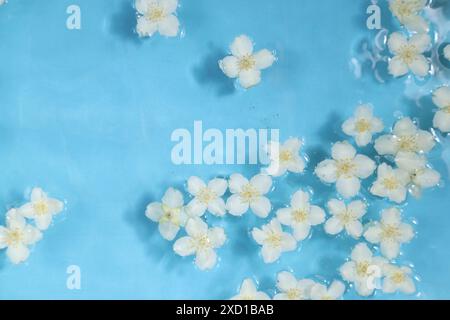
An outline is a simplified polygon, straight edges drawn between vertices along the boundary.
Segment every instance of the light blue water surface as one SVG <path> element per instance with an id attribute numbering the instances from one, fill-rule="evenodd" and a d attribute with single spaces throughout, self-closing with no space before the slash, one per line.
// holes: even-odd
<path id="1" fill-rule="evenodd" d="M 370 2 L 365 0 L 226 0 L 182 0 L 178 13 L 184 32 L 184 37 L 168 39 L 159 36 L 141 41 L 133 32 L 135 16 L 132 0 L 12 0 L 0 8 L 0 207 L 4 210 L 24 203 L 31 187 L 40 186 L 53 196 L 67 201 L 67 208 L 36 246 L 26 264 L 13 267 L 2 252 L 0 258 L 0 298 L 63 299 L 152 299 L 156 298 L 225 299 L 233 296 L 244 278 L 251 277 L 260 282 L 260 289 L 273 295 L 277 271 L 292 270 L 298 276 L 329 281 L 340 278 L 337 270 L 344 262 L 357 242 L 345 236 L 337 238 L 326 235 L 321 227 L 315 228 L 312 238 L 302 243 L 297 251 L 284 254 L 278 263 L 267 265 L 263 263 L 258 247 L 248 234 L 249 229 L 267 222 L 249 214 L 242 218 L 208 219 L 208 223 L 225 227 L 229 240 L 218 252 L 221 258 L 219 265 L 210 272 L 198 271 L 190 257 L 182 258 L 174 254 L 169 243 L 161 238 L 156 225 L 143 216 L 146 205 L 161 198 L 167 186 L 182 187 L 191 174 L 207 179 L 239 172 L 249 176 L 259 171 L 258 166 L 177 166 L 172 164 L 170 134 L 177 128 L 192 129 L 194 120 L 202 120 L 205 128 L 280 128 L 282 140 L 292 136 L 304 137 L 309 160 L 308 174 L 278 179 L 270 196 L 276 209 L 288 204 L 290 195 L 302 186 L 315 189 L 314 202 L 321 205 L 336 195 L 333 188 L 323 185 L 310 173 L 315 165 L 327 156 L 332 142 L 345 139 L 338 128 L 360 102 L 370 102 L 387 126 L 392 126 L 399 112 L 416 117 L 424 128 L 430 127 L 433 107 L 431 99 L 422 99 L 420 106 L 404 96 L 405 79 L 390 80 L 383 84 L 376 82 L 366 63 L 362 78 L 356 79 L 348 63 L 365 39 L 371 40 L 378 31 L 365 28 L 366 9 Z M 442 173 L 444 184 L 438 189 L 426 191 L 420 200 L 410 199 L 403 212 L 408 221 L 417 221 L 417 237 L 403 248 L 400 264 L 413 264 L 418 281 L 419 298 L 450 298 L 450 244 L 449 143 L 446 148 L 439 144 L 430 157 L 432 165 Z M 218 70 L 217 61 L 225 55 L 234 37 L 244 33 L 252 37 L 258 48 L 276 49 L 279 60 L 272 68 L 264 71 L 262 84 L 248 91 L 238 89 Z M 71 4 L 80 5 L 82 12 L 82 30 L 69 31 L 66 27 L 66 8 Z M 66 284 L 68 265 L 81 266 L 82 290 L 67 290 Z M 377 218 L 379 209 L 389 205 L 363 192 L 371 206 L 366 220 Z M 383 5 L 383 27 L 398 28 Z M 378 294 L 374 298 L 406 298 L 402 295 Z M 353 289 L 348 289 L 345 298 L 358 298 Z M 364 150 L 371 155 L 371 147 Z"/>

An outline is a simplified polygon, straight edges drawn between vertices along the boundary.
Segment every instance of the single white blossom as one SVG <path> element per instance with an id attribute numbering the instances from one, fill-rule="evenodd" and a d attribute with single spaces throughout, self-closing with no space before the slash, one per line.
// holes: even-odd
<path id="1" fill-rule="evenodd" d="M 378 168 L 377 175 L 378 173 L 377 179 L 371 187 L 370 192 L 375 195 L 380 197 L 387 198 L 392 201 L 397 203 L 401 203 L 406 200 L 407 190 L 407 186 L 410 181 L 410 175 L 405 170 L 401 169 L 394 169 L 390 166 L 383 162 Z"/>
<path id="2" fill-rule="evenodd" d="M 342 265 L 340 269 L 340 272 L 343 279 L 355 285 L 355 289 L 360 296 L 368 296 L 372 294 L 376 287 L 376 281 L 382 277 L 383 273 L 383 267 L 387 262 L 384 258 L 378 257 L 374 257 L 370 249 L 363 243 L 359 243 L 354 248 L 351 254 L 351 260 Z"/>
<path id="3" fill-rule="evenodd" d="M 346 288 L 344 284 L 340 281 L 334 280 L 328 288 L 327 287 L 326 285 L 319 283 L 314 284 L 311 290 L 310 294 L 311 300 L 340 300 L 342 297 L 344 293 Z"/>
<path id="4" fill-rule="evenodd" d="M 273 64 L 276 59 L 273 53 L 266 49 L 254 53 L 253 44 L 252 40 L 247 35 L 241 35 L 234 40 L 230 47 L 232 55 L 225 57 L 223 60 L 219 61 L 219 65 L 222 71 L 230 78 L 238 78 L 241 86 L 246 89 L 250 88 L 261 82 L 261 70 L 268 68 Z"/>
<path id="5" fill-rule="evenodd" d="M 362 200 L 353 201 L 347 205 L 342 201 L 335 199 L 331 199 L 327 205 L 329 210 L 332 216 L 326 221 L 325 225 L 325 229 L 326 233 L 333 235 L 339 234 L 341 232 L 345 229 L 348 235 L 349 235 L 356 239 L 361 237 L 363 230 L 363 226 L 361 222 L 361 218 L 366 214 L 367 208 L 366 204 Z"/>
<path id="6" fill-rule="evenodd" d="M 336 183 L 337 190 L 343 197 L 348 198 L 356 196 L 360 190 L 361 184 L 360 179 L 366 179 L 373 173 L 376 168 L 376 163 L 365 155 L 356 154 L 356 150 L 352 145 L 345 141 L 335 143 L 332 148 L 332 159 L 325 160 L 318 164 L 315 170 L 315 174 L 325 183 Z"/>
<path id="7" fill-rule="evenodd" d="M 364 233 L 364 236 L 368 242 L 375 244 L 380 244 L 381 253 L 390 260 L 394 259 L 399 255 L 401 244 L 409 242 L 414 236 L 413 227 L 409 224 L 403 223 L 401 219 L 401 212 L 396 208 L 388 208 L 390 209 L 383 210 L 381 214 L 381 220 L 378 222 L 372 222 Z"/>
<path id="8" fill-rule="evenodd" d="M 449 62 L 450 60 L 450 44 L 448 44 L 447 46 L 446 44 L 446 48 L 445 46 L 443 53 L 444 51 L 444 56 Z"/>
<path id="9" fill-rule="evenodd" d="M 169 188 L 163 197 L 161 203 L 157 202 L 154 202 L 148 205 L 146 211 L 146 216 L 153 221 L 159 223 L 159 231 L 163 238 L 167 240 L 172 241 L 176 236 L 181 227 L 184 227 L 188 219 L 187 215 L 184 208 L 184 202 L 182 193 L 174 188 Z"/>
<path id="10" fill-rule="evenodd" d="M 439 109 L 435 114 L 433 121 L 433 126 L 443 132 L 446 133 L 450 132 L 450 87 L 444 86 L 434 91 L 433 96 L 433 102 Z M 450 45 L 446 47 L 450 49 Z"/>
<path id="11" fill-rule="evenodd" d="M 290 138 L 283 144 L 276 142 L 271 142 L 268 147 L 270 162 L 269 167 L 265 169 L 265 173 L 266 173 L 275 177 L 279 177 L 283 175 L 287 172 L 298 173 L 302 173 L 306 167 L 304 159 L 299 155 L 300 150 L 302 146 L 302 141 L 297 138 Z"/>
<path id="12" fill-rule="evenodd" d="M 420 12 L 425 8 L 427 4 L 427 0 L 390 0 L 390 9 L 393 14 L 399 21 L 403 25 L 410 31 L 415 32 L 428 32 L 429 28 L 428 24 L 422 16 L 420 16 Z"/>
<path id="13" fill-rule="evenodd" d="M 135 7 L 138 13 L 136 31 L 140 37 L 152 36 L 157 30 L 162 36 L 172 37 L 177 36 L 179 28 L 179 23 L 178 19 L 174 14 L 178 6 L 178 0 L 136 0 Z"/>
<path id="14" fill-rule="evenodd" d="M 386 264 L 383 268 L 383 272 L 385 276 L 383 280 L 382 289 L 383 293 L 390 293 L 401 292 L 405 294 L 412 294 L 416 292 L 416 287 L 412 278 L 412 271 L 409 267 L 403 266 L 399 267 L 392 264 Z"/>
<path id="15" fill-rule="evenodd" d="M 431 43 L 431 37 L 427 34 L 415 34 L 408 40 L 405 36 L 398 32 L 395 32 L 390 35 L 388 42 L 388 46 L 394 57 L 389 60 L 389 66 L 388 64 L 389 73 L 395 77 L 399 77 L 408 74 L 410 71 L 416 75 L 424 78 L 428 73 L 430 69 L 430 65 L 429 62 L 423 53 L 429 50 Z"/>
<path id="16" fill-rule="evenodd" d="M 249 278 L 246 278 L 242 283 L 240 287 L 239 294 L 231 298 L 231 300 L 270 300 L 270 297 L 265 293 L 257 290 L 257 288 L 253 280 Z"/>
<path id="17" fill-rule="evenodd" d="M 6 254 L 13 264 L 17 264 L 26 261 L 29 255 L 29 250 L 28 246 L 34 244 L 42 238 L 41 232 L 36 228 L 26 223 L 25 218 L 15 209 L 10 209 L 6 215 L 6 227 L 0 225 L 0 249 L 7 248 Z"/>
<path id="18" fill-rule="evenodd" d="M 434 136 L 429 132 L 424 130 L 420 130 L 408 116 L 397 121 L 392 131 L 392 134 L 383 135 L 376 140 L 374 146 L 378 154 L 383 155 L 391 155 L 395 156 L 399 151 L 407 151 L 421 153 L 428 153 L 435 145 Z"/>
<path id="19" fill-rule="evenodd" d="M 292 227 L 294 237 L 297 241 L 301 241 L 305 239 L 309 236 L 311 227 L 312 226 L 318 225 L 323 223 L 325 219 L 325 213 L 323 209 L 317 206 L 310 204 L 310 194 L 299 189 L 292 197 L 290 207 L 279 209 L 276 214 L 279 221 L 284 225 Z"/>
<path id="20" fill-rule="evenodd" d="M 274 300 L 309 300 L 310 296 L 311 288 L 314 286 L 315 282 L 309 279 L 305 279 L 297 280 L 295 276 L 291 273 L 286 271 L 282 271 L 277 276 L 277 288 L 280 292 L 274 296 Z"/>
<path id="21" fill-rule="evenodd" d="M 282 227 L 280 223 L 277 219 L 273 219 L 269 224 L 264 225 L 261 229 L 253 228 L 252 233 L 253 238 L 258 244 L 262 246 L 262 250 L 261 251 L 263 259 L 265 263 L 272 263 L 276 261 L 281 257 L 281 253 L 295 250 L 297 246 L 295 238 L 291 235 L 287 233 L 283 232 Z"/>
<path id="22" fill-rule="evenodd" d="M 64 206 L 63 202 L 53 198 L 49 198 L 43 190 L 39 188 L 34 188 L 31 193 L 30 199 L 31 201 L 18 209 L 19 213 L 25 217 L 31 219 L 35 221 L 37 227 L 41 230 L 46 230 L 50 225 L 52 221 L 53 216 L 59 213 L 63 210 Z"/>
<path id="23" fill-rule="evenodd" d="M 181 256 L 185 256 L 196 255 L 195 260 L 196 265 L 202 270 L 212 269 L 216 265 L 217 259 L 217 255 L 214 249 L 222 247 L 226 240 L 226 236 L 223 228 L 216 227 L 212 228 L 208 228 L 208 225 L 200 219 L 189 219 L 185 228 L 188 235 L 177 240 L 174 244 L 173 248 L 176 253 Z"/>
<path id="24" fill-rule="evenodd" d="M 234 174 L 230 176 L 229 183 L 229 189 L 232 194 L 227 200 L 226 207 L 230 214 L 237 216 L 241 216 L 249 210 L 249 207 L 258 217 L 265 218 L 269 215 L 272 208 L 272 206 L 269 200 L 265 195 L 271 190 L 272 184 L 272 180 L 270 176 L 262 174 L 259 174 L 253 177 L 250 181 L 240 174 Z"/>
<path id="25" fill-rule="evenodd" d="M 220 178 L 213 179 L 206 184 L 203 180 L 198 177 L 195 176 L 188 178 L 187 187 L 188 192 L 194 197 L 186 207 L 187 214 L 201 218 L 205 212 L 207 210 L 214 215 L 219 216 L 224 216 L 226 212 L 226 207 L 225 202 L 222 198 L 228 187 L 228 182 L 224 179 L 218 179 Z"/>
<path id="26" fill-rule="evenodd" d="M 354 116 L 345 121 L 342 126 L 342 129 L 344 133 L 355 138 L 356 144 L 361 147 L 365 146 L 372 142 L 372 138 L 374 134 L 379 133 L 383 131 L 384 127 L 382 120 L 376 117 L 374 117 L 372 107 L 368 105 L 359 105 L 356 110 Z"/>

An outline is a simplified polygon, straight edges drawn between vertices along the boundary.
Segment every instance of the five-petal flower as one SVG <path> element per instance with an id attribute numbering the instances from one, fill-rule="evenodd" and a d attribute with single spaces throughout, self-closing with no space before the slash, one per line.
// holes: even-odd
<path id="1" fill-rule="evenodd" d="M 310 295 L 311 300 L 337 300 L 341 299 L 344 293 L 346 288 L 344 284 L 340 281 L 334 280 L 328 288 L 327 287 L 326 285 L 320 283 L 316 283 L 312 286 L 311 290 Z"/>
<path id="2" fill-rule="evenodd" d="M 311 288 L 314 286 L 315 282 L 309 279 L 305 279 L 297 280 L 295 276 L 291 273 L 286 271 L 282 271 L 277 276 L 277 287 L 280 293 L 279 293 L 274 296 L 274 300 L 309 300 L 310 296 Z"/>
<path id="3" fill-rule="evenodd" d="M 406 199 L 407 191 L 407 186 L 410 181 L 410 176 L 408 172 L 402 169 L 394 169 L 390 166 L 384 163 L 378 167 L 377 174 L 377 180 L 375 181 L 369 191 L 376 196 L 388 198 L 391 201 L 398 203 L 402 203 Z"/>
<path id="4" fill-rule="evenodd" d="M 428 32 L 429 28 L 428 24 L 420 14 L 427 4 L 427 0 L 390 0 L 390 9 L 393 14 L 399 21 L 402 24 L 410 31 L 415 32 Z"/>
<path id="5" fill-rule="evenodd" d="M 344 133 L 355 138 L 356 144 L 361 147 L 368 145 L 372 140 L 374 134 L 382 132 L 384 128 L 383 122 L 378 117 L 374 117 L 372 107 L 368 105 L 359 105 L 356 110 L 354 116 L 345 121 L 342 126 L 342 129 Z"/>
<path id="6" fill-rule="evenodd" d="M 178 0 L 136 0 L 135 7 L 138 13 L 136 31 L 140 37 L 151 36 L 157 31 L 162 35 L 169 37 L 173 37 L 178 34 L 179 26 L 178 18 L 174 14 L 178 6 Z"/>
<path id="7" fill-rule="evenodd" d="M 365 214 L 367 210 L 367 206 L 363 201 L 359 200 L 351 202 L 347 205 L 342 201 L 335 199 L 329 201 L 327 205 L 332 217 L 327 220 L 324 227 L 326 232 L 329 234 L 334 235 L 338 234 L 345 229 L 347 233 L 354 238 L 358 238 L 362 235 L 363 229 L 361 219 Z"/>
<path id="8" fill-rule="evenodd" d="M 228 182 L 224 179 L 217 178 L 213 179 L 206 184 L 203 180 L 195 176 L 191 176 L 187 182 L 187 190 L 194 197 L 185 208 L 188 215 L 196 217 L 202 217 L 206 210 L 207 210 L 214 215 L 219 216 L 224 216 L 226 212 L 226 207 L 225 202 L 222 198 L 228 187 Z"/>
<path id="9" fill-rule="evenodd" d="M 270 300 L 270 297 L 265 293 L 257 290 L 257 288 L 253 280 L 249 278 L 247 278 L 242 282 L 238 295 L 235 296 L 230 299 L 233 300 Z"/>
<path id="10" fill-rule="evenodd" d="M 302 141 L 297 138 L 289 138 L 283 145 L 278 142 L 271 142 L 268 147 L 268 151 L 270 160 L 270 165 L 264 171 L 268 174 L 275 177 L 279 177 L 283 175 L 287 172 L 298 173 L 302 173 L 305 168 L 305 162 L 299 154 L 300 150 L 302 146 Z"/>
<path id="11" fill-rule="evenodd" d="M 392 264 L 386 264 L 383 268 L 384 280 L 383 278 L 382 291 L 385 293 L 390 293 L 401 292 L 405 294 L 412 294 L 416 292 L 416 287 L 412 278 L 412 271 L 409 267 L 403 266 L 400 267 Z"/>
<path id="12" fill-rule="evenodd" d="M 433 121 L 433 126 L 443 132 L 446 133 L 450 132 L 450 87 L 446 86 L 443 86 L 434 91 L 433 96 L 433 102 L 439 109 L 435 114 Z M 450 55 L 450 44 L 448 47 Z"/>

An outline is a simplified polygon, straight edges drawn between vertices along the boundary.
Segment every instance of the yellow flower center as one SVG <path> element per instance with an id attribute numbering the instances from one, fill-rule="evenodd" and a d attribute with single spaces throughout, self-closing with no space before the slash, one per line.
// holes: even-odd
<path id="1" fill-rule="evenodd" d="M 199 237 L 195 240 L 197 250 L 202 250 L 206 249 L 211 248 L 211 242 L 208 236 L 207 235 L 203 235 Z"/>
<path id="2" fill-rule="evenodd" d="M 416 136 L 401 136 L 400 138 L 399 136 L 398 143 L 399 149 L 403 151 L 417 151 L 417 141 L 415 137 Z"/>
<path id="3" fill-rule="evenodd" d="M 300 290 L 296 288 L 293 288 L 286 291 L 286 294 L 289 300 L 295 300 L 300 299 L 302 295 L 301 294 Z"/>
<path id="4" fill-rule="evenodd" d="M 208 188 L 203 188 L 196 196 L 200 202 L 207 205 L 208 203 L 217 198 L 217 196 L 215 192 Z"/>
<path id="5" fill-rule="evenodd" d="M 397 284 L 400 284 L 404 282 L 405 280 L 405 276 L 403 272 L 397 271 L 399 272 L 396 272 L 390 277 L 393 282 Z"/>
<path id="6" fill-rule="evenodd" d="M 281 242 L 282 240 L 281 235 L 280 235 L 276 233 L 272 232 L 267 236 L 266 241 L 267 243 L 273 247 L 279 247 L 281 246 Z"/>
<path id="7" fill-rule="evenodd" d="M 21 231 L 17 229 L 13 229 L 15 230 L 11 230 L 7 233 L 6 242 L 8 245 L 9 246 L 13 246 L 18 244 L 22 242 L 23 235 Z"/>
<path id="8" fill-rule="evenodd" d="M 365 261 L 364 262 L 360 262 L 356 264 L 356 272 L 359 276 L 363 277 L 368 275 L 368 270 L 370 265 L 369 262 Z"/>
<path id="9" fill-rule="evenodd" d="M 169 222 L 173 224 L 178 226 L 181 222 L 180 223 L 179 215 L 181 211 L 181 208 L 172 208 L 164 204 L 162 204 L 163 215 L 160 220 L 160 222 Z"/>
<path id="10" fill-rule="evenodd" d="M 298 209 L 293 211 L 292 216 L 294 221 L 300 223 L 305 222 L 307 221 L 309 216 L 309 212 L 307 210 L 303 209 Z"/>
<path id="11" fill-rule="evenodd" d="M 251 202 L 260 196 L 260 194 L 258 190 L 250 184 L 248 184 L 243 187 L 241 192 L 240 195 L 242 200 L 249 203 Z"/>
<path id="12" fill-rule="evenodd" d="M 363 133 L 368 131 L 371 129 L 371 125 L 369 121 L 365 119 L 359 119 L 355 124 L 355 130 L 360 133 Z"/>
<path id="13" fill-rule="evenodd" d="M 154 7 L 150 8 L 147 14 L 147 18 L 151 21 L 156 22 L 162 20 L 164 17 L 164 9 L 158 6 L 152 6 Z"/>
<path id="14" fill-rule="evenodd" d="M 397 179 L 393 176 L 389 177 L 388 177 L 384 179 L 383 178 L 382 184 L 387 190 L 391 190 L 391 191 L 396 189 L 399 188 L 400 184 Z"/>
<path id="15" fill-rule="evenodd" d="M 239 69 L 243 71 L 247 71 L 253 69 L 256 63 L 256 62 L 252 55 L 246 55 L 239 60 Z"/>
<path id="16" fill-rule="evenodd" d="M 293 156 L 292 152 L 288 150 L 284 150 L 280 152 L 280 156 L 279 157 L 281 162 L 288 162 L 292 161 L 294 157 Z"/>
<path id="17" fill-rule="evenodd" d="M 240 296 L 239 298 L 240 300 L 244 300 L 248 301 L 251 300 L 255 300 L 253 296 L 247 295 L 242 295 L 244 296 Z"/>
<path id="18" fill-rule="evenodd" d="M 450 114 L 450 105 L 448 107 L 447 105 L 444 109 L 443 107 L 443 111 Z"/>
<path id="19" fill-rule="evenodd" d="M 352 215 L 347 211 L 343 212 L 342 212 L 338 217 L 342 224 L 346 225 L 347 224 L 354 220 Z"/>
<path id="20" fill-rule="evenodd" d="M 42 200 L 39 201 L 33 204 L 33 207 L 36 214 L 39 215 L 39 216 L 48 214 L 49 210 L 49 207 L 47 202 Z"/>
<path id="21" fill-rule="evenodd" d="M 337 161 L 337 175 L 338 177 L 347 176 L 351 176 L 352 172 L 354 171 L 356 166 L 355 165 L 352 160 L 348 159 L 346 160 L 341 160 Z"/>
<path id="22" fill-rule="evenodd" d="M 410 1 L 396 0 L 392 5 L 392 9 L 395 14 L 396 15 L 401 19 L 411 16 L 414 12 L 413 13 L 413 8 Z"/>
<path id="23" fill-rule="evenodd" d="M 382 238 L 387 239 L 391 239 L 395 238 L 400 235 L 399 228 L 391 225 L 387 225 L 382 228 Z"/>
<path id="24" fill-rule="evenodd" d="M 401 48 L 399 56 L 403 62 L 409 65 L 410 64 L 415 60 L 418 54 L 418 52 L 415 46 L 413 45 L 405 45 Z"/>

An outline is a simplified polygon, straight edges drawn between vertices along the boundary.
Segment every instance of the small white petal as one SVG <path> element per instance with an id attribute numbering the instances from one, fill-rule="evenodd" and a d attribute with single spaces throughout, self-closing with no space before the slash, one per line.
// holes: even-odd
<path id="1" fill-rule="evenodd" d="M 250 208 L 251 208 L 254 214 L 261 218 L 267 218 L 271 210 L 271 204 L 268 198 L 264 197 L 260 197 L 254 201 L 250 204 Z"/>
<path id="2" fill-rule="evenodd" d="M 239 193 L 241 192 L 243 187 L 249 183 L 249 182 L 245 177 L 240 174 L 233 174 L 230 176 L 229 183 L 229 189 L 231 193 Z"/>
<path id="3" fill-rule="evenodd" d="M 351 255 L 351 259 L 356 262 L 366 261 L 370 261 L 372 258 L 372 253 L 368 247 L 365 243 L 360 243 L 356 245 L 352 251 Z"/>
<path id="4" fill-rule="evenodd" d="M 428 61 L 423 55 L 420 55 L 416 57 L 416 58 L 410 65 L 409 63 L 409 67 L 413 73 L 421 77 L 425 77 L 428 73 L 430 69 L 430 65 Z"/>
<path id="5" fill-rule="evenodd" d="M 160 203 L 155 202 L 148 205 L 145 213 L 146 217 L 152 220 L 153 221 L 158 222 L 163 214 L 161 203 Z"/>
<path id="6" fill-rule="evenodd" d="M 298 281 L 292 273 L 285 271 L 278 273 L 277 278 L 277 287 L 279 290 L 284 292 L 288 291 L 292 289 L 296 289 Z"/>
<path id="7" fill-rule="evenodd" d="M 436 171 L 428 168 L 421 171 L 416 175 L 413 182 L 422 188 L 430 188 L 438 185 L 440 180 L 440 174 Z"/>
<path id="8" fill-rule="evenodd" d="M 397 153 L 398 149 L 397 147 L 395 138 L 391 135 L 384 135 L 375 140 L 375 144 L 374 146 L 378 154 L 383 155 L 392 155 Z"/>
<path id="9" fill-rule="evenodd" d="M 172 223 L 168 222 L 161 222 L 158 227 L 159 229 L 159 231 L 163 238 L 169 241 L 170 241 L 174 240 L 180 228 L 176 225 Z"/>
<path id="10" fill-rule="evenodd" d="M 179 28 L 179 21 L 177 17 L 173 15 L 166 16 L 163 20 L 158 23 L 158 29 L 160 34 L 164 36 L 170 37 L 174 37 L 177 36 Z"/>
<path id="11" fill-rule="evenodd" d="M 242 71 L 240 72 L 239 77 L 239 82 L 242 87 L 246 89 L 248 89 L 260 83 L 261 81 L 261 71 L 260 71 L 256 69 L 252 69 L 254 70 Z"/>
<path id="12" fill-rule="evenodd" d="M 381 253 L 387 258 L 389 259 L 393 259 L 397 257 L 399 255 L 400 245 L 398 242 L 392 241 L 381 241 L 380 246 Z"/>
<path id="13" fill-rule="evenodd" d="M 213 200 L 208 203 L 208 211 L 214 215 L 221 217 L 225 215 L 226 213 L 226 206 L 225 202 L 222 198 L 218 198 L 214 200 Z"/>
<path id="14" fill-rule="evenodd" d="M 206 185 L 203 180 L 198 177 L 194 176 L 193 176 L 189 178 L 187 182 L 187 190 L 190 194 L 194 196 L 198 194 L 200 191 L 206 187 Z"/>
<path id="15" fill-rule="evenodd" d="M 410 38 L 409 43 L 410 45 L 414 45 L 418 52 L 422 53 L 428 50 L 431 44 L 431 37 L 426 33 L 416 33 Z"/>
<path id="16" fill-rule="evenodd" d="M 199 219 L 189 219 L 189 220 L 186 225 L 186 231 L 189 236 L 194 237 L 199 237 L 207 234 L 208 230 L 208 226 L 203 220 Z"/>
<path id="17" fill-rule="evenodd" d="M 326 222 L 324 228 L 325 228 L 325 232 L 331 235 L 335 235 L 341 232 L 342 232 L 344 226 L 343 225 L 339 219 L 335 217 L 330 217 Z"/>
<path id="18" fill-rule="evenodd" d="M 356 166 L 356 170 L 355 174 L 360 178 L 362 179 L 366 179 L 368 177 L 373 174 L 374 170 L 376 169 L 376 165 L 374 161 L 368 157 L 364 155 L 356 155 L 356 156 L 353 161 L 354 165 Z"/>
<path id="19" fill-rule="evenodd" d="M 234 40 L 230 47 L 231 51 L 232 54 L 237 57 L 242 57 L 253 54 L 253 44 L 250 38 L 245 35 L 241 35 Z"/>
<path id="20" fill-rule="evenodd" d="M 173 188 L 169 188 L 166 192 L 161 202 L 171 208 L 177 208 L 182 207 L 184 203 L 183 196 L 181 192 Z"/>
<path id="21" fill-rule="evenodd" d="M 270 190 L 272 186 L 272 181 L 271 177 L 267 175 L 260 174 L 255 176 L 250 180 L 251 185 L 262 195 L 267 194 Z"/>
<path id="22" fill-rule="evenodd" d="M 324 160 L 318 164 L 315 170 L 315 174 L 319 177 L 319 179 L 326 183 L 332 183 L 336 182 L 337 178 L 337 173 L 336 162 L 333 160 Z"/>
<path id="23" fill-rule="evenodd" d="M 253 58 L 255 59 L 256 67 L 256 68 L 260 70 L 265 69 L 269 67 L 273 64 L 275 60 L 275 55 L 274 57 L 273 53 L 266 49 L 264 49 L 254 54 Z"/>
<path id="24" fill-rule="evenodd" d="M 376 244 L 380 242 L 381 238 L 381 233 L 382 231 L 378 224 L 374 224 L 376 225 L 370 227 L 365 231 L 364 236 L 365 238 L 368 242 Z"/>
<path id="25" fill-rule="evenodd" d="M 186 256 L 193 255 L 196 251 L 194 243 L 191 237 L 183 237 L 179 239 L 174 243 L 173 249 L 178 255 L 182 256 Z"/>
<path id="26" fill-rule="evenodd" d="M 217 255 L 214 250 L 210 249 L 204 249 L 206 250 L 202 250 L 198 251 L 195 260 L 196 265 L 198 266 L 200 270 L 204 270 L 211 269 L 216 265 L 217 259 Z"/>
<path id="27" fill-rule="evenodd" d="M 450 113 L 443 111 L 437 111 L 434 117 L 433 122 L 433 126 L 438 129 L 445 133 L 450 132 Z"/>
<path id="28" fill-rule="evenodd" d="M 309 209 L 309 205 L 310 197 L 309 193 L 300 190 L 296 192 L 295 192 L 291 200 L 291 205 L 293 208 L 300 209 Z"/>
<path id="29" fill-rule="evenodd" d="M 343 160 L 354 159 L 356 152 L 355 148 L 349 143 L 345 141 L 343 142 L 338 142 L 333 145 L 332 150 L 332 156 L 334 160 Z"/>
<path id="30" fill-rule="evenodd" d="M 336 185 L 337 191 L 345 198 L 351 198 L 357 195 L 360 189 L 361 185 L 359 178 L 353 177 L 348 178 L 342 177 L 337 180 Z"/>
<path id="31" fill-rule="evenodd" d="M 450 104 L 450 87 L 444 86 L 443 86 L 434 91 L 433 96 L 433 100 L 434 104 L 440 108 L 445 108 L 449 106 Z M 450 45 L 447 47 L 450 48 Z"/>
<path id="32" fill-rule="evenodd" d="M 216 195 L 220 197 L 224 195 L 227 190 L 228 186 L 228 182 L 224 179 L 217 178 L 213 179 L 208 183 L 208 188 L 213 191 Z"/>
<path id="33" fill-rule="evenodd" d="M 141 16 L 142 17 L 138 17 L 137 22 L 136 31 L 140 37 L 151 36 L 158 30 L 158 24 L 154 22 L 152 22 L 146 18 Z"/>
<path id="34" fill-rule="evenodd" d="M 310 210 L 309 219 L 309 223 L 314 226 L 322 223 L 325 221 L 325 213 L 323 209 L 317 206 L 311 206 Z"/>
<path id="35" fill-rule="evenodd" d="M 271 246 L 264 245 L 262 248 L 261 252 L 263 259 L 264 262 L 267 263 L 272 263 L 278 260 L 281 255 L 281 248 L 275 248 Z"/>
<path id="36" fill-rule="evenodd" d="M 409 71 L 408 65 L 398 56 L 396 56 L 389 60 L 388 65 L 388 70 L 391 75 L 395 77 L 400 77 L 406 75 Z"/>
<path id="37" fill-rule="evenodd" d="M 18 264 L 27 260 L 29 255 L 29 250 L 25 245 L 21 244 L 18 245 L 10 246 L 9 246 L 6 253 L 8 257 L 13 264 Z"/>
<path id="38" fill-rule="evenodd" d="M 227 238 L 223 228 L 217 227 L 215 227 L 208 230 L 208 238 L 210 241 L 213 248 L 218 248 L 222 246 L 225 242 Z"/>
<path id="39" fill-rule="evenodd" d="M 338 215 L 345 211 L 347 208 L 344 202 L 336 199 L 331 199 L 327 204 L 327 206 L 329 210 L 332 215 Z"/>
<path id="40" fill-rule="evenodd" d="M 239 63 L 238 59 L 234 56 L 227 56 L 219 62 L 219 66 L 224 73 L 224 74 L 230 78 L 234 78 L 238 77 L 239 73 Z"/>
<path id="41" fill-rule="evenodd" d="M 241 216 L 248 211 L 249 207 L 249 203 L 242 200 L 241 196 L 238 194 L 234 194 L 228 198 L 226 204 L 226 208 L 231 215 L 237 216 Z"/>
<path id="42" fill-rule="evenodd" d="M 395 54 L 396 54 L 400 53 L 402 48 L 408 44 L 408 42 L 405 36 L 398 32 L 393 32 L 390 36 L 388 40 L 388 46 L 391 52 Z"/>
<path id="43" fill-rule="evenodd" d="M 293 235 L 296 241 L 302 241 L 308 237 L 310 232 L 311 227 L 310 226 L 309 224 L 297 224 L 293 225 Z"/>
<path id="44" fill-rule="evenodd" d="M 363 227 L 361 223 L 361 222 L 356 220 L 349 223 L 345 226 L 347 233 L 354 238 L 358 238 L 361 237 L 363 231 Z"/>

